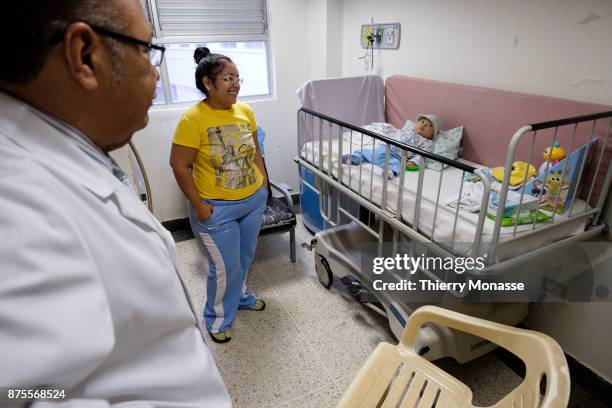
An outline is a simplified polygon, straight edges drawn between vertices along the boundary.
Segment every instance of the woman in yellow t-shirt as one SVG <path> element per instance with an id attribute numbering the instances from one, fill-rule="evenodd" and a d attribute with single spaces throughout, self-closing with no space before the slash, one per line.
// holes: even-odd
<path id="1" fill-rule="evenodd" d="M 199 47 L 193 55 L 197 65 L 195 79 L 197 88 L 205 94 L 206 98 L 187 110 L 178 123 L 173 139 L 170 161 L 177 182 L 188 201 L 191 228 L 209 264 L 206 286 L 207 296 L 204 312 L 204 323 L 214 342 L 224 343 L 231 339 L 230 329 L 238 309 L 262 311 L 265 307 L 264 301 L 256 297 L 246 286 L 247 273 L 253 259 L 268 192 L 268 184 L 257 138 L 257 126 L 253 113 L 248 105 L 237 101 L 241 80 L 236 66 L 231 59 L 223 55 L 210 53 L 207 47 Z"/>

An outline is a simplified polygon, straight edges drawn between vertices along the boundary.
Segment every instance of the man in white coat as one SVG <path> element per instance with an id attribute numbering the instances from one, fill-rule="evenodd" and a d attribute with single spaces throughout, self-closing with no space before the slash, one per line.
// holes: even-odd
<path id="1" fill-rule="evenodd" d="M 120 169 L 110 158 L 107 152 L 127 144 L 133 133 L 147 124 L 147 112 L 153 101 L 163 47 L 151 45 L 152 32 L 138 0 L 22 0 L 3 3 L 0 18 L 0 38 L 4 39 L 3 61 L 0 67 L 0 387 L 0 404 L 26 405 L 33 394 L 27 391 L 46 387 L 57 391 L 48 402 L 34 402 L 33 407 L 56 403 L 74 407 L 212 407 L 216 408 L 232 406 L 227 391 L 202 337 L 199 320 L 177 271 L 176 252 L 172 237 L 132 194 Z"/>

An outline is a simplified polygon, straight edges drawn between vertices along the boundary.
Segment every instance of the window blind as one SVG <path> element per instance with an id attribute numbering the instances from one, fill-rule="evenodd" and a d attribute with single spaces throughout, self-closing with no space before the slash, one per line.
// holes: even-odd
<path id="1" fill-rule="evenodd" d="M 267 40 L 267 17 L 265 0 L 237 0 L 219 1 L 197 0 L 155 0 L 150 3 L 156 7 L 158 23 L 157 38 L 174 37 L 230 38 L 236 36 L 247 37 L 253 40 Z"/>

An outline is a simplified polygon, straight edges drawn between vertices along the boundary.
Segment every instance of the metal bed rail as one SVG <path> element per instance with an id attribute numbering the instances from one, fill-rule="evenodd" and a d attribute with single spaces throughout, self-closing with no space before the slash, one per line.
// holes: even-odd
<path id="1" fill-rule="evenodd" d="M 510 186 L 509 182 L 514 162 L 518 159 L 517 154 L 519 143 L 526 139 L 529 143 L 526 163 L 530 163 L 534 157 L 533 151 L 535 146 L 536 138 L 544 138 L 544 130 L 551 130 L 550 146 L 554 146 L 560 139 L 560 132 L 569 131 L 569 146 L 559 182 L 561 188 L 564 182 L 571 182 L 565 178 L 569 168 L 569 156 L 585 146 L 577 142 L 578 125 L 582 123 L 591 125 L 587 132 L 587 139 L 585 151 L 581 157 L 575 182 L 567 218 L 554 223 L 557 212 L 553 210 L 563 203 L 561 199 L 562 188 L 557 189 L 551 219 L 545 223 L 538 223 L 535 216 L 529 232 L 521 232 L 522 237 L 582 218 L 591 218 L 590 227 L 598 226 L 598 221 L 605 202 L 612 177 L 612 164 L 604 169 L 603 157 L 608 144 L 612 128 L 612 110 L 599 113 L 537 123 L 521 127 L 513 136 L 508 147 L 504 168 L 504 175 L 499 197 L 499 203 L 493 235 L 492 244 L 488 255 L 490 259 L 495 259 L 501 231 L 501 222 Z M 589 206 L 598 176 L 605 171 L 605 178 L 597 202 L 593 208 Z M 581 211 L 574 211 L 574 206 L 580 191 L 585 192 L 586 187 L 588 192 L 584 198 L 586 204 Z M 604 121 L 603 139 L 598 148 L 595 146 L 597 121 Z M 522 188 L 517 213 L 521 212 L 525 194 L 530 194 Z M 544 180 L 548 178 L 551 168 L 549 159 L 544 166 Z M 595 168 L 590 168 L 590 174 L 586 175 L 587 164 L 590 157 L 595 161 Z M 543 194 L 540 193 L 536 209 L 536 214 L 542 207 Z M 526 170 L 522 184 L 526 185 L 528 181 L 528 173 Z M 517 225 L 515 223 L 512 235 L 514 239 L 517 235 Z"/>
<path id="2" fill-rule="evenodd" d="M 580 147 L 575 142 L 578 123 L 593 121 L 587 146 L 592 146 L 597 120 L 607 119 L 607 127 L 600 150 L 594 159 L 596 163 L 585 202 L 590 201 L 599 172 L 604 170 L 602 164 L 612 125 L 612 112 L 605 112 L 524 126 L 515 133 L 508 147 L 504 175 L 499 193 L 499 208 L 494 221 L 493 234 L 491 242 L 481 243 L 482 233 L 486 217 L 491 188 L 487 172 L 457 161 L 409 146 L 397 140 L 302 107 L 298 112 L 298 155 L 295 160 L 300 165 L 318 176 L 320 187 L 311 185 L 302 179 L 302 183 L 319 195 L 319 208 L 326 224 L 330 226 L 337 226 L 343 217 L 356 223 L 367 230 L 379 243 L 379 249 L 384 241 L 384 228 L 387 223 L 393 230 L 393 256 L 397 253 L 399 233 L 421 244 L 429 251 L 441 256 L 457 256 L 454 246 L 459 212 L 459 204 L 455 210 L 450 243 L 435 241 L 435 230 L 440 204 L 441 189 L 445 171 L 439 171 L 432 229 L 428 237 L 421 232 L 419 224 L 424 177 L 424 171 L 419 171 L 415 195 L 414 212 L 411 221 L 401 216 L 404 204 L 405 171 L 399 171 L 398 178 L 399 189 L 394 211 L 389 211 L 387 191 L 389 181 L 386 176 L 390 171 L 390 162 L 392 153 L 400 157 L 400 170 L 404 169 L 410 152 L 420 155 L 420 168 L 424 170 L 426 158 L 460 170 L 462 176 L 459 187 L 458 201 L 462 198 L 465 173 L 478 174 L 483 182 L 483 195 L 470 253 L 460 255 L 478 256 L 484 244 L 489 264 L 498 264 L 497 254 L 501 233 L 502 219 L 508 193 L 512 164 L 516 159 L 519 142 L 531 135 L 527 161 L 531 164 L 536 138 L 542 138 L 544 129 L 553 129 L 551 147 L 556 143 L 559 127 L 573 126 L 567 157 Z M 367 147 L 375 151 L 377 146 L 383 146 L 385 158 L 382 168 L 382 189 L 379 194 L 380 201 L 374 199 L 373 175 L 366 189 L 362 187 L 363 166 L 368 166 L 371 173 L 375 173 L 375 164 L 369 163 L 358 166 L 343 166 L 342 156 L 364 148 L 364 137 L 372 138 L 372 144 Z M 555 221 L 555 211 L 548 222 L 536 223 L 535 219 L 529 231 L 520 230 L 520 238 L 581 218 L 591 217 L 591 225 L 596 226 L 612 179 L 612 166 L 608 166 L 597 204 L 593 209 L 586 205 L 583 211 L 573 211 L 574 203 L 579 191 L 578 185 L 573 192 L 572 203 L 567 218 Z M 343 195 L 379 217 L 378 228 L 369 221 L 364 222 L 340 204 Z M 578 180 L 582 179 L 587 160 L 590 156 L 588 152 L 583 155 L 580 165 Z M 523 188 L 517 212 L 521 213 L 525 192 Z M 516 239 L 519 234 L 515 223 L 510 239 Z M 348 151 L 343 151 L 347 131 L 349 136 Z M 540 210 L 542 203 L 540 196 L 536 211 Z M 332 188 L 339 193 L 334 196 L 329 192 Z M 310 152 L 304 148 L 307 143 L 311 144 Z M 353 178 L 357 178 L 357 187 L 353 186 Z M 526 172 L 523 184 L 528 181 Z M 329 152 L 324 162 L 324 152 Z M 334 152 L 334 140 L 337 147 Z M 546 176 L 549 169 L 546 164 Z"/>
<path id="3" fill-rule="evenodd" d="M 460 215 L 458 205 L 454 212 L 454 221 L 450 242 L 439 242 L 434 239 L 443 182 L 446 172 L 440 170 L 438 178 L 433 227 L 430 239 L 420 231 L 419 220 L 423 196 L 424 170 L 419 171 L 415 195 L 413 219 L 407 220 L 402 215 L 404 208 L 404 192 L 406 183 L 405 170 L 409 152 L 420 155 L 419 167 L 425 170 L 425 158 L 429 159 L 460 170 L 462 175 L 459 188 L 459 199 L 463 191 L 464 180 L 463 176 L 467 173 L 479 175 L 483 181 L 484 192 L 479 215 L 475 234 L 470 240 L 472 255 L 476 256 L 480 247 L 480 241 L 485 220 L 490 186 L 487 178 L 481 170 L 466 164 L 407 145 L 400 141 L 333 118 L 306 108 L 298 110 L 298 148 L 299 154 L 296 158 L 297 163 L 326 181 L 318 188 L 301 179 L 301 183 L 319 194 L 319 207 L 325 223 L 330 226 L 337 226 L 342 217 L 349 219 L 367 230 L 379 243 L 379 249 L 384 242 L 384 228 L 387 223 L 393 228 L 393 256 L 397 253 L 400 233 L 420 243 L 430 251 L 442 256 L 453 256 L 456 232 L 456 225 Z M 362 180 L 364 165 L 374 174 L 376 165 L 372 163 L 365 163 L 359 166 L 343 166 L 342 156 L 346 154 L 351 155 L 355 150 L 364 151 L 364 137 L 372 138 L 373 144 L 367 147 L 375 151 L 378 146 L 383 146 L 385 158 L 382 168 L 382 188 L 379 195 L 375 196 L 374 176 L 370 178 L 369 186 L 363 187 Z M 399 157 L 398 196 L 395 205 L 395 211 L 389 211 L 387 190 L 389 183 L 390 162 L 392 153 Z M 378 226 L 372 225 L 369 217 L 367 224 L 339 204 L 343 195 L 349 197 L 379 218 Z M 348 151 L 344 151 L 344 132 L 349 134 Z M 334 198 L 329 192 L 329 186 L 339 192 Z M 303 150 L 305 143 L 311 143 L 310 152 Z M 359 144 L 352 143 L 357 137 Z M 334 152 L 334 141 L 338 151 Z M 357 187 L 353 186 L 353 181 L 357 181 Z"/>

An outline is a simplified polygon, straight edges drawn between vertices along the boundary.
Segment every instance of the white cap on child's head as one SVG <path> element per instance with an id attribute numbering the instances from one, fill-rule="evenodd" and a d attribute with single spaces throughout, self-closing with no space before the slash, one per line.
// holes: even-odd
<path id="1" fill-rule="evenodd" d="M 430 121 L 432 123 L 433 127 L 433 135 L 435 136 L 441 130 L 442 126 L 442 122 L 436 115 L 430 114 L 418 114 L 416 118 L 416 122 L 417 122 L 422 119 L 426 119 Z"/>

